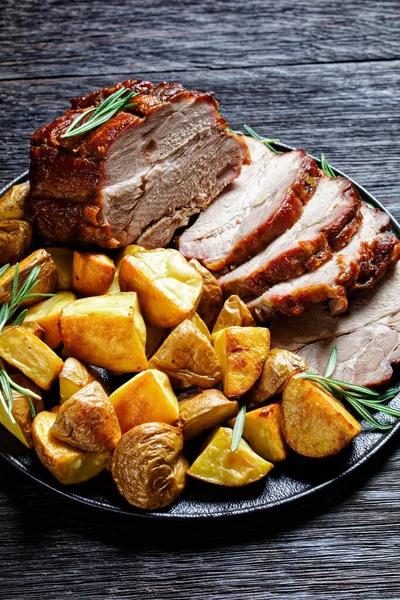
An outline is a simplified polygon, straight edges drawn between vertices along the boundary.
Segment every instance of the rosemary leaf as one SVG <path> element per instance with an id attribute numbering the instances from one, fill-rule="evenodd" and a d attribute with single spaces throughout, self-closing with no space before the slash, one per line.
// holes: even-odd
<path id="1" fill-rule="evenodd" d="M 244 123 L 244 128 L 247 134 L 248 135 L 264 144 L 273 154 L 278 154 L 281 153 L 270 144 L 277 143 L 281 140 L 277 139 L 267 139 L 263 138 L 249 126 L 245 124 Z"/>
<path id="2" fill-rule="evenodd" d="M 36 414 L 36 410 L 33 404 L 31 399 L 29 397 L 28 399 L 30 408 L 31 418 L 34 419 L 37 413 Z"/>
<path id="3" fill-rule="evenodd" d="M 10 264 L 9 263 L 0 268 L 0 277 L 10 268 Z"/>
<path id="4" fill-rule="evenodd" d="M 246 411 L 246 406 L 244 403 L 240 408 L 237 416 L 235 422 L 232 434 L 231 452 L 235 452 L 237 449 L 241 440 L 245 421 Z"/>
<path id="5" fill-rule="evenodd" d="M 324 153 L 321 153 L 321 157 L 320 161 L 321 163 L 321 167 L 324 173 L 330 178 L 336 178 L 336 176 L 329 164 L 326 158 Z"/>
<path id="6" fill-rule="evenodd" d="M 18 316 L 14 321 L 13 324 L 14 326 L 21 325 L 23 322 L 28 311 L 26 310 L 28 309 L 24 309 Z"/>
<path id="7" fill-rule="evenodd" d="M 332 348 L 328 361 L 325 372 L 325 377 L 331 377 L 335 369 L 337 361 L 337 348 L 336 346 Z"/>

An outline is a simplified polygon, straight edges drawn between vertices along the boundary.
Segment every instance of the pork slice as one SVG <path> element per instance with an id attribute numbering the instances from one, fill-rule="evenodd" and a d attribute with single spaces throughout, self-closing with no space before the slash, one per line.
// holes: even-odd
<path id="1" fill-rule="evenodd" d="M 188 258 L 197 258 L 210 270 L 219 271 L 230 265 L 239 265 L 254 256 L 295 223 L 301 214 L 304 204 L 309 201 L 315 189 L 319 175 L 319 170 L 314 160 L 307 156 L 303 149 L 273 156 L 261 143 L 250 138 L 245 138 L 252 158 L 252 164 L 243 168 L 241 176 L 230 185 L 199 217 L 192 227 L 186 230 L 180 238 L 180 251 Z"/>
<path id="2" fill-rule="evenodd" d="M 390 227 L 390 219 L 386 214 L 376 209 L 363 205 L 361 210 L 363 218 L 362 225 L 347 246 L 334 255 L 332 259 L 312 272 L 286 282 L 273 286 L 261 296 L 249 303 L 249 308 L 270 317 L 277 312 L 291 316 L 300 314 L 308 305 L 330 300 L 329 308 L 333 314 L 339 314 L 345 311 L 348 305 L 347 292 L 356 289 L 365 289 L 373 285 L 385 272 L 389 265 L 398 260 L 400 247 L 397 238 L 386 230 Z"/>
<path id="3" fill-rule="evenodd" d="M 298 221 L 288 230 L 273 242 L 261 253 L 219 279 L 220 284 L 225 294 L 236 294 L 242 296 L 258 296 L 273 285 L 301 275 L 307 271 L 312 271 L 331 258 L 334 252 L 346 245 L 361 223 L 361 200 L 358 192 L 348 180 L 342 177 L 331 179 L 324 176 L 319 181 L 316 191 L 306 205 Z"/>

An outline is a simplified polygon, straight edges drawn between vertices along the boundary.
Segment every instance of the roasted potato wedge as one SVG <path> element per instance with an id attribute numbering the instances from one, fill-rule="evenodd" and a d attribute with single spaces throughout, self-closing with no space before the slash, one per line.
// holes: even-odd
<path id="1" fill-rule="evenodd" d="M 36 322 L 44 331 L 44 341 L 48 346 L 54 350 L 58 348 L 62 342 L 60 327 L 59 323 L 62 310 L 66 306 L 71 302 L 76 301 L 76 296 L 72 292 L 66 291 L 60 291 L 52 297 L 46 300 L 37 303 L 29 308 L 23 323 Z"/>
<path id="2" fill-rule="evenodd" d="M 267 406 L 251 411 L 246 414 L 242 437 L 246 440 L 254 451 L 264 459 L 273 463 L 285 460 L 288 456 L 289 448 L 284 437 L 282 427 L 282 412 L 280 403 L 274 403 Z M 232 419 L 228 424 L 233 427 L 236 419 Z"/>
<path id="3" fill-rule="evenodd" d="M 154 369 L 149 369 L 138 374 L 113 392 L 110 397 L 110 400 L 113 405 L 120 424 L 122 433 L 126 432 L 134 427 L 143 423 L 152 422 L 163 422 L 173 425 L 178 423 L 179 419 L 179 413 L 178 402 L 167 376 L 163 373 Z"/>
<path id="4" fill-rule="evenodd" d="M 74 251 L 69 248 L 50 247 L 52 248 L 45 248 L 52 258 L 55 264 L 58 275 L 58 279 L 57 290 L 71 290 L 72 286 L 72 264 Z"/>
<path id="5" fill-rule="evenodd" d="M 288 445 L 300 455 L 315 458 L 321 458 L 336 454 L 346 446 L 355 437 L 361 432 L 361 425 L 345 408 L 339 401 L 317 384 L 305 379 L 297 379 L 292 377 L 284 389 L 282 398 L 283 430 Z"/>
<path id="6" fill-rule="evenodd" d="M 140 425 L 132 429 L 123 435 L 114 452 L 111 467 L 113 478 L 120 492 L 131 505 L 147 510 L 153 510 L 169 505 L 177 499 L 185 487 L 188 462 L 181 454 L 183 446 L 183 437 L 180 429 L 167 424 L 154 422 Z"/>
<path id="7" fill-rule="evenodd" d="M 118 270 L 122 260 L 125 256 L 131 256 L 137 253 L 138 252 L 145 251 L 145 248 L 139 245 L 135 244 L 130 244 L 124 248 L 119 252 L 118 253 L 115 259 L 115 264 Z"/>
<path id="8" fill-rule="evenodd" d="M 205 335 L 210 342 L 212 342 L 212 338 L 209 330 L 207 326 L 203 320 L 198 314 L 196 311 L 190 318 L 190 319 L 195 326 Z"/>
<path id="9" fill-rule="evenodd" d="M 222 309 L 224 302 L 224 297 L 217 280 L 212 273 L 211 273 L 195 259 L 193 259 L 188 262 L 199 272 L 203 279 L 203 289 L 200 301 L 197 308 L 197 312 L 211 331 L 219 314 Z"/>
<path id="10" fill-rule="evenodd" d="M 16 184 L 0 198 L 0 221 L 14 219 L 23 220 L 25 213 L 25 203 L 29 195 L 30 189 L 29 183 Z"/>
<path id="11" fill-rule="evenodd" d="M 63 366 L 63 361 L 42 341 L 27 329 L 20 326 L 14 326 L 3 331 L 0 335 L 0 357 L 4 359 L 9 364 L 17 368 L 41 388 L 46 390 L 50 389 L 51 385 L 60 372 Z"/>
<path id="12" fill-rule="evenodd" d="M 113 282 L 114 276 L 116 270 L 113 262 L 109 257 L 104 254 L 74 251 L 72 269 L 72 287 L 75 292 L 84 297 L 93 296 L 99 296 L 105 294 Z"/>
<path id="13" fill-rule="evenodd" d="M 93 382 L 97 380 L 93 376 L 82 362 L 72 357 L 68 357 L 64 363 L 63 367 L 59 375 L 60 399 L 60 403 L 62 404 L 81 389 Z"/>
<path id="14" fill-rule="evenodd" d="M 136 293 L 132 292 L 79 299 L 69 304 L 63 309 L 60 321 L 61 334 L 65 348 L 71 355 L 83 361 L 117 372 L 138 372 L 147 369 L 147 361 L 145 353 L 146 335 L 146 328 L 140 311 Z"/>
<path id="15" fill-rule="evenodd" d="M 231 397 L 241 396 L 251 388 L 261 374 L 264 363 L 269 351 L 270 341 L 270 335 L 268 329 L 260 327 L 239 327 L 235 326 L 222 329 L 213 335 L 214 347 L 223 372 L 223 389 L 226 396 Z"/>
<path id="16" fill-rule="evenodd" d="M 265 476 L 273 468 L 273 464 L 258 456 L 243 439 L 240 441 L 239 446 L 235 452 L 231 452 L 232 432 L 231 428 L 221 427 L 212 433 L 204 449 L 188 470 L 188 474 L 197 479 L 218 485 L 230 487 L 240 487 L 259 480 Z"/>
<path id="17" fill-rule="evenodd" d="M 30 332 L 40 339 L 43 339 L 44 335 L 44 329 L 37 323 L 33 321 L 31 322 L 24 322 L 21 324 L 21 328 L 22 327 Z M 8 325 L 2 330 L 6 331 L 5 330 L 9 329 L 14 326 L 12 325 Z"/>
<path id="18" fill-rule="evenodd" d="M 35 266 L 40 266 L 39 281 L 37 285 L 32 289 L 31 293 L 52 293 L 56 290 L 57 284 L 57 271 L 54 263 L 50 255 L 44 249 L 40 249 L 33 252 L 19 263 L 18 276 L 19 284 L 18 288 L 19 290 Z M 10 301 L 15 270 L 15 266 L 11 266 L 0 278 L 0 304 Z M 37 298 L 28 298 L 20 305 L 24 307 L 37 302 Z"/>
<path id="19" fill-rule="evenodd" d="M 261 376 L 255 384 L 247 393 L 244 399 L 249 409 L 257 408 L 274 396 L 281 393 L 290 376 L 298 372 L 307 370 L 308 366 L 306 362 L 299 356 L 286 350 L 280 349 L 274 349 L 269 352 L 263 367 Z"/>
<path id="20" fill-rule="evenodd" d="M 157 351 L 168 335 L 168 330 L 148 327 L 146 329 L 146 355 L 148 359 L 152 357 L 155 352 Z"/>
<path id="21" fill-rule="evenodd" d="M 8 220 L 4 221 L 0 221 L 0 267 L 8 263 L 13 264 L 22 260 L 28 252 L 32 241 L 32 229 L 28 222 L 18 220 Z"/>
<path id="22" fill-rule="evenodd" d="M 217 389 L 210 389 L 206 390 L 199 390 L 189 396 L 179 400 L 179 414 L 185 439 L 191 439 L 199 435 L 204 431 L 212 429 L 237 415 L 239 408 L 238 402 L 227 399 L 221 391 Z"/>
<path id="23" fill-rule="evenodd" d="M 50 430 L 51 434 L 62 441 L 87 452 L 112 452 L 121 437 L 121 429 L 113 406 L 101 385 L 97 382 L 92 382 L 82 388 L 62 404 L 57 414 L 57 418 Z"/>
<path id="24" fill-rule="evenodd" d="M 158 249 L 140 252 L 124 257 L 120 264 L 119 283 L 122 291 L 134 291 L 138 293 L 139 301 L 146 323 L 150 326 L 160 328 L 169 328 L 174 327 L 193 314 L 201 297 L 203 282 L 201 275 L 186 260 L 178 251 L 171 249 Z"/>
<path id="25" fill-rule="evenodd" d="M 189 320 L 185 320 L 173 330 L 151 359 L 151 366 L 180 381 L 185 384 L 205 388 L 215 387 L 221 380 L 222 374 L 215 350 L 205 335 Z"/>
<path id="26" fill-rule="evenodd" d="M 106 452 L 100 453 L 88 453 L 73 447 L 59 440 L 52 435 L 50 431 L 57 418 L 57 413 L 43 411 L 36 416 L 33 422 L 32 431 L 35 449 L 39 458 L 45 467 L 62 483 L 66 485 L 73 484 L 77 484 L 89 480 L 105 469 L 110 459 L 110 453 Z"/>
<path id="27" fill-rule="evenodd" d="M 216 333 L 224 328 L 236 326 L 245 327 L 255 326 L 255 322 L 249 310 L 242 300 L 237 295 L 231 295 L 225 302 L 222 309 L 219 314 L 213 328 L 212 333 Z"/>
<path id="28" fill-rule="evenodd" d="M 13 401 L 12 414 L 18 424 L 29 448 L 33 448 L 32 424 L 33 420 L 31 410 L 31 402 L 36 414 L 44 410 L 44 404 L 41 395 L 40 389 L 30 380 L 22 374 L 11 374 L 11 378 L 19 387 L 29 389 L 40 397 L 39 399 L 25 395 L 18 391 L 11 389 L 11 393 Z"/>

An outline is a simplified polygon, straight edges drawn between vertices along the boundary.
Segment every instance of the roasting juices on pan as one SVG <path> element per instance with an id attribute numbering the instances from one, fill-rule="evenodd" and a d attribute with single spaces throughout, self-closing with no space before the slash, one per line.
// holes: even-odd
<path id="1" fill-rule="evenodd" d="M 190 92 L 178 84 L 130 80 L 71 101 L 72 109 L 31 135 L 30 183 L 14 186 L 0 200 L 0 422 L 28 448 L 34 448 L 44 466 L 64 485 L 81 483 L 104 471 L 130 504 L 142 510 L 156 510 L 176 502 L 191 478 L 216 485 L 238 487 L 258 481 L 294 453 L 319 459 L 336 454 L 362 432 L 357 413 L 376 429 L 389 429 L 400 411 L 388 404 L 398 391 L 373 388 L 392 379 L 392 365 L 400 362 L 399 277 L 399 245 L 386 214 L 363 203 L 356 187 L 344 177 L 336 177 L 325 162 L 323 170 L 303 149 L 281 153 L 247 127 L 248 136 L 238 135 L 227 127 L 212 93 Z"/>

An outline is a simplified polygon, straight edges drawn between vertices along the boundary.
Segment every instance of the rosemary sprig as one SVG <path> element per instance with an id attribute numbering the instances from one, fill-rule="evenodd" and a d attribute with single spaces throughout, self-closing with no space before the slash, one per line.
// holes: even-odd
<path id="1" fill-rule="evenodd" d="M 256 132 L 249 126 L 245 124 L 243 126 L 247 134 L 248 135 L 264 144 L 273 154 L 279 154 L 279 151 L 274 148 L 271 144 L 275 143 L 279 143 L 280 139 L 266 139 L 261 136 Z"/>
<path id="2" fill-rule="evenodd" d="M 245 421 L 246 413 L 246 406 L 244 403 L 240 408 L 237 416 L 235 422 L 232 434 L 231 448 L 231 452 L 235 452 L 237 449 L 241 440 Z"/>
<path id="3" fill-rule="evenodd" d="M 324 173 L 330 178 L 336 178 L 336 176 L 328 162 L 326 158 L 324 153 L 321 153 L 321 157 L 320 161 L 321 163 L 321 167 Z"/>
<path id="4" fill-rule="evenodd" d="M 66 138 L 72 137 L 86 133 L 96 128 L 110 119 L 122 108 L 133 108 L 137 103 L 130 103 L 131 99 L 140 94 L 129 90 L 128 88 L 122 87 L 111 95 L 97 107 L 91 108 L 77 116 L 61 137 Z M 88 120 L 78 127 L 79 123 L 90 114 L 91 114 Z"/>
<path id="5" fill-rule="evenodd" d="M 377 392 L 366 387 L 353 384 L 333 378 L 332 375 L 336 366 L 337 358 L 337 349 L 335 346 L 331 352 L 324 377 L 312 371 L 300 373 L 294 376 L 297 379 L 304 378 L 318 383 L 338 399 L 346 401 L 371 425 L 377 429 L 382 430 L 392 429 L 392 425 L 382 423 L 375 418 L 368 409 L 395 417 L 400 419 L 400 410 L 389 406 L 386 403 L 400 393 L 400 386 L 391 388 L 382 393 Z"/>

